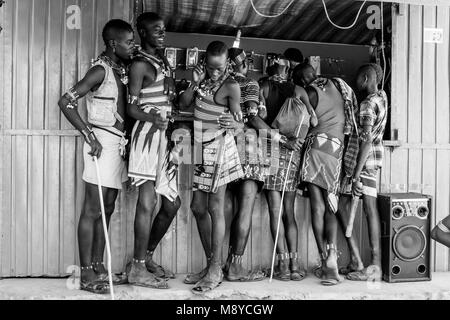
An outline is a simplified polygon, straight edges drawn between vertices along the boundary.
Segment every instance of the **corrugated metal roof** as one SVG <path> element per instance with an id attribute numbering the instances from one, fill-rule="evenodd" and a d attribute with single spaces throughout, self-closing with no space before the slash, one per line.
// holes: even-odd
<path id="1" fill-rule="evenodd" d="M 369 8 L 374 5 L 380 7 L 380 2 L 366 1 L 340 0 L 325 0 L 330 17 L 334 23 L 343 26 L 349 26 L 354 22 L 360 8 L 364 4 L 359 17 L 354 27 L 348 30 L 342 30 L 332 25 L 327 19 L 322 1 L 318 0 L 299 0 L 295 1 L 287 0 L 255 0 L 251 1 L 227 0 L 144 0 L 143 5 L 144 11 L 153 11 L 162 15 L 165 19 L 168 31 L 174 32 L 228 35 L 235 35 L 237 30 L 241 28 L 243 37 L 251 37 L 286 40 L 354 44 L 369 44 L 371 40 L 380 30 L 368 28 L 367 21 L 374 14 Z M 386 28 L 391 25 L 391 4 L 384 4 L 384 24 Z M 272 16 L 284 13 L 276 17 L 270 18 L 259 15 L 256 10 L 263 15 Z"/>

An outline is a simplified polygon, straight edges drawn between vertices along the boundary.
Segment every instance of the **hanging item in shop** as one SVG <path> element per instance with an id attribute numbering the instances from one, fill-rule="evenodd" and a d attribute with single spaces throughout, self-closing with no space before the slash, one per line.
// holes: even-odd
<path id="1" fill-rule="evenodd" d="M 165 56 L 168 62 L 171 69 L 176 69 L 177 67 L 177 49 L 175 48 L 166 48 L 165 51 Z"/>
<path id="2" fill-rule="evenodd" d="M 189 48 L 187 49 L 186 58 L 186 69 L 194 68 L 198 63 L 199 52 L 198 48 L 194 47 L 195 48 Z"/>

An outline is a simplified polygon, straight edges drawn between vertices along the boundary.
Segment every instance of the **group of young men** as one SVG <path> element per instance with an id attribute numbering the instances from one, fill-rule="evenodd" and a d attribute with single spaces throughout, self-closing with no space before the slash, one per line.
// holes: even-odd
<path id="1" fill-rule="evenodd" d="M 78 230 L 81 271 L 81 289 L 96 293 L 108 293 L 108 275 L 103 262 L 105 242 L 102 226 L 97 173 L 100 177 L 107 223 L 113 214 L 118 191 L 129 178 L 139 190 L 134 227 L 134 248 L 133 259 L 124 276 L 113 275 L 113 284 L 128 283 L 134 285 L 160 289 L 168 288 L 167 280 L 176 276 L 153 261 L 153 253 L 174 219 L 180 206 L 176 177 L 180 157 L 178 147 L 171 139 L 174 124 L 170 121 L 174 103 L 181 109 L 194 105 L 194 142 L 200 146 L 201 156 L 194 168 L 192 209 L 208 263 L 204 270 L 187 276 L 183 282 L 194 285 L 195 293 L 210 291 L 219 286 L 224 278 L 229 281 L 260 281 L 266 276 L 262 271 L 248 271 L 241 264 L 251 227 L 251 219 L 258 192 L 264 192 L 268 202 L 273 239 L 278 232 L 277 253 L 278 260 L 273 277 L 284 281 L 305 279 L 306 271 L 301 269 L 298 250 L 298 232 L 294 208 L 297 188 L 303 188 L 310 193 L 312 224 L 322 262 L 314 271 L 324 285 L 335 285 L 341 281 L 340 272 L 352 280 L 365 280 L 381 274 L 379 217 L 376 204 L 377 190 L 377 170 L 381 167 L 383 154 L 382 139 L 386 122 L 387 102 L 386 93 L 378 88 L 383 75 L 380 67 L 369 63 L 360 68 L 357 75 L 357 91 L 362 97 L 359 104 L 353 89 L 340 78 L 329 79 L 319 76 L 298 50 L 288 49 L 269 69 L 269 76 L 258 82 L 247 77 L 249 63 L 245 51 L 236 48 L 228 49 L 224 42 L 214 41 L 207 47 L 205 60 L 194 69 L 192 82 L 183 92 L 177 92 L 168 62 L 159 50 L 164 47 L 165 33 L 164 21 L 158 14 L 147 12 L 138 17 L 136 26 L 141 40 L 141 50 L 137 51 L 132 26 L 123 20 L 110 20 L 102 31 L 106 47 L 82 80 L 61 97 L 59 105 L 64 115 L 85 138 L 83 179 L 86 183 L 85 199 Z M 361 196 L 368 219 L 370 241 L 372 250 L 372 264 L 364 269 L 355 240 L 348 238 L 352 259 L 348 267 L 338 270 L 336 245 L 339 220 L 345 227 L 351 198 L 344 194 Z M 294 99 L 308 111 L 310 128 L 305 139 L 298 136 L 285 137 L 271 127 L 286 99 Z M 228 215 L 232 216 L 229 253 L 225 265 L 222 264 L 222 249 L 226 231 L 225 220 Z M 86 95 L 87 123 L 80 117 L 77 101 Z M 264 142 L 261 136 L 255 136 L 256 144 L 244 134 L 250 132 L 266 132 Z M 161 195 L 161 208 L 152 222 L 152 216 L 159 195 Z M 229 214 L 231 200 L 234 196 L 238 205 L 235 214 Z M 283 207 L 282 222 L 278 229 L 278 213 Z M 268 144 L 269 154 L 262 154 L 263 143 Z M 130 138 L 124 133 L 133 124 Z M 99 162 L 98 173 L 94 159 Z"/>

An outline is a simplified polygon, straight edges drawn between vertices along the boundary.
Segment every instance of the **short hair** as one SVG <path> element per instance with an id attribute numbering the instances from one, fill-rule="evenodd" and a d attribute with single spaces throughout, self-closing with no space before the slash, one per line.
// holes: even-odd
<path id="1" fill-rule="evenodd" d="M 162 21 L 163 19 L 160 15 L 154 12 L 145 12 L 141 14 L 140 14 L 137 19 L 136 22 L 136 27 L 138 31 L 138 32 L 141 36 L 141 32 L 140 31 L 145 28 L 147 24 L 153 23 L 158 21 Z"/>
<path id="2" fill-rule="evenodd" d="M 379 65 L 375 63 L 369 63 L 361 66 L 358 71 L 358 74 L 362 72 L 366 72 L 366 73 L 370 70 L 371 70 L 376 73 L 376 78 L 377 84 L 381 84 L 382 81 L 384 76 L 384 72 L 380 65 Z"/>
<path id="3" fill-rule="evenodd" d="M 284 55 L 286 59 L 294 61 L 300 63 L 304 62 L 304 57 L 302 53 L 299 49 L 295 48 L 288 48 L 284 53 Z"/>
<path id="4" fill-rule="evenodd" d="M 309 68 L 315 69 L 314 68 L 309 62 L 305 61 L 304 62 L 298 65 L 294 68 L 292 78 L 293 76 L 293 80 L 296 85 L 300 85 L 301 83 L 301 79 L 303 71 Z"/>
<path id="5" fill-rule="evenodd" d="M 109 21 L 108 21 L 104 27 L 102 33 L 102 37 L 106 45 L 110 40 L 115 40 L 116 36 L 118 33 L 127 32 L 133 32 L 133 29 L 131 25 L 127 22 L 123 20 L 119 19 L 113 19 Z"/>
<path id="6" fill-rule="evenodd" d="M 228 48 L 226 44 L 224 42 L 220 41 L 212 41 L 208 46 L 206 50 L 206 54 L 212 56 L 217 56 L 225 54 L 228 58 Z"/>

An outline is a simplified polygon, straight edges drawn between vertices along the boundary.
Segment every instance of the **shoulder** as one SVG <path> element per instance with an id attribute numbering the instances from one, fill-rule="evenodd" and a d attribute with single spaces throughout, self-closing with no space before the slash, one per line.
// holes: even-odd
<path id="1" fill-rule="evenodd" d="M 137 57 L 132 60 L 130 68 L 147 68 L 151 66 L 151 64 L 146 60 L 143 58 Z"/>
<path id="2" fill-rule="evenodd" d="M 224 86 L 225 86 L 230 89 L 233 89 L 240 88 L 239 82 L 234 79 L 235 78 L 229 77 L 224 81 Z"/>
<path id="3" fill-rule="evenodd" d="M 83 79 L 93 82 L 98 82 L 98 83 L 102 82 L 105 76 L 106 72 L 105 67 L 100 64 L 96 64 L 90 68 Z"/>
<path id="4" fill-rule="evenodd" d="M 156 71 L 155 67 L 142 58 L 134 58 L 131 63 L 130 68 L 130 73 L 131 75 L 136 74 L 144 74 L 148 72 L 156 72 Z"/>

